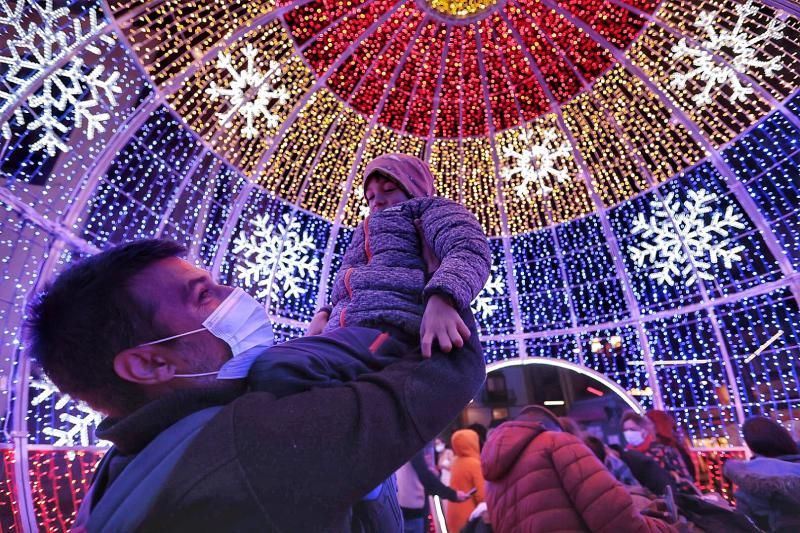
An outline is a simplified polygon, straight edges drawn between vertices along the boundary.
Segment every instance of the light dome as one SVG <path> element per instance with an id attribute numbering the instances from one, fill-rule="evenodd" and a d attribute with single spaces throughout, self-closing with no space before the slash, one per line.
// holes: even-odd
<path id="1" fill-rule="evenodd" d="M 282 340 L 300 335 L 317 306 L 324 303 L 352 231 L 365 214 L 361 183 L 365 162 L 390 150 L 414 154 L 430 162 L 439 194 L 460 201 L 474 212 L 489 237 L 495 265 L 485 290 L 475 302 L 487 363 L 546 356 L 603 373 L 647 407 L 666 408 L 684 426 L 712 465 L 743 450 L 737 426 L 751 413 L 771 414 L 793 427 L 800 417 L 798 383 L 800 228 L 800 24 L 797 5 L 785 1 L 629 0 L 268 0 L 201 2 L 190 0 L 0 0 L 0 124 L 5 217 L 0 225 L 3 252 L 0 316 L 3 332 L 0 384 L 7 397 L 4 496 L 0 496 L 0 522 L 29 529 L 66 530 L 87 485 L 90 470 L 103 449 L 91 433 L 100 416 L 59 393 L 21 353 L 19 328 L 27 299 L 70 262 L 117 243 L 141 237 L 169 237 L 187 245 L 190 257 L 226 282 L 244 287 L 267 304 Z M 715 470 L 707 483 L 728 492 Z"/>

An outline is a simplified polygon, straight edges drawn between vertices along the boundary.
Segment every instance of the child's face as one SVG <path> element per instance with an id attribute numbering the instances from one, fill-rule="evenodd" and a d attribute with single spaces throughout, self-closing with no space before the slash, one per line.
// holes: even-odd
<path id="1" fill-rule="evenodd" d="M 405 201 L 409 199 L 403 190 L 392 180 L 380 175 L 376 175 L 368 178 L 367 184 L 365 190 L 365 197 L 369 206 L 370 214 L 376 213 Z"/>

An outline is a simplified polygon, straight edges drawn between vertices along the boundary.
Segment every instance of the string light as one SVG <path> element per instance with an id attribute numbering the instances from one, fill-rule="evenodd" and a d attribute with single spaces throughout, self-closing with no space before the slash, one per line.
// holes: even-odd
<path id="1" fill-rule="evenodd" d="M 398 151 L 428 159 L 440 194 L 468 206 L 489 236 L 494 268 L 478 324 L 486 362 L 513 360 L 521 355 L 561 359 L 602 372 L 651 409 L 660 398 L 702 451 L 711 476 L 707 487 L 732 495 L 721 475 L 722 461 L 743 456 L 739 449 L 716 450 L 741 444 L 741 415 L 769 414 L 795 430 L 798 426 L 800 310 L 785 275 L 800 268 L 800 185 L 796 170 L 800 141 L 799 62 L 792 39 L 800 29 L 798 19 L 759 3 L 743 17 L 736 3 L 721 3 L 701 28 L 696 22 L 704 7 L 694 0 L 633 0 L 637 14 L 617 2 L 560 0 L 552 8 L 533 0 L 438 2 L 442 16 L 431 16 L 413 2 L 316 0 L 272 13 L 287 1 L 204 3 L 175 0 L 146 5 L 137 0 L 109 1 L 118 24 L 90 17 L 103 12 L 95 1 L 65 3 L 74 19 L 97 35 L 84 38 L 65 25 L 66 43 L 78 43 L 58 61 L 114 74 L 114 102 L 101 98 L 97 105 L 106 130 L 78 126 L 89 91 L 53 114 L 65 151 L 34 150 L 43 133 L 32 125 L 44 115 L 33 97 L 44 97 L 56 78 L 44 71 L 27 87 L 4 77 L 8 116 L 2 148 L 3 203 L 0 317 L 0 394 L 13 408 L 17 391 L 30 387 L 24 427 L 33 449 L 25 459 L 4 448 L 4 476 L 0 489 L 0 524 L 21 528 L 14 462 L 27 459 L 36 521 L 46 530 L 68 529 L 102 451 L 89 430 L 98 420 L 69 399 L 46 391 L 35 364 L 29 376 L 21 374 L 19 330 L 26 300 L 39 282 L 90 253 L 136 237 L 170 237 L 188 246 L 190 260 L 216 271 L 221 281 L 256 288 L 236 277 L 246 251 L 235 244 L 260 224 L 278 231 L 276 267 L 293 282 L 268 296 L 278 342 L 300 336 L 321 300 L 327 300 L 354 228 L 363 218 L 362 180 L 365 163 L 382 153 Z M 628 251 L 642 238 L 631 230 L 636 216 L 651 216 L 653 203 L 671 195 L 683 202 L 701 187 L 715 196 L 712 210 L 730 206 L 743 222 L 727 236 L 742 256 L 728 268 L 712 265 L 706 278 L 687 286 L 690 272 L 677 274 L 673 286 L 654 282 L 652 268 L 636 264 Z M 259 73 L 274 70 L 289 96 L 270 99 L 253 122 L 254 135 L 241 135 L 247 121 L 230 101 L 207 93 L 212 83 L 228 88 L 236 76 L 216 61 L 224 52 L 238 71 L 246 68 L 249 47 Z M 509 164 L 508 152 L 545 138 L 555 134 L 553 166 L 569 179 L 548 181 L 549 194 L 516 194 L 523 177 L 496 174 Z M 714 48 L 713 67 L 742 64 L 746 75 L 710 89 L 693 71 L 709 37 L 738 25 L 743 40 L 768 35 L 752 49 L 757 61 L 741 61 L 733 47 Z M 711 164 L 702 144 L 669 109 L 675 103 L 725 161 Z M 308 268 L 285 260 L 291 249 L 290 227 L 307 237 Z M 599 35 L 626 54 L 623 63 L 592 38 Z M 622 281 L 606 238 L 611 236 L 621 254 Z M 485 16 L 482 20 L 447 22 L 464 11 Z M 80 447 L 44 450 L 61 439 L 73 439 Z M 745 99 L 730 98 L 736 83 L 754 92 Z M 681 38 L 697 53 L 674 57 Z M 762 69 L 757 62 L 778 59 L 781 69 Z M 138 64 L 159 87 L 155 96 Z M 688 75 L 685 83 L 675 84 L 675 75 Z M 608 339 L 610 351 L 592 339 Z"/>

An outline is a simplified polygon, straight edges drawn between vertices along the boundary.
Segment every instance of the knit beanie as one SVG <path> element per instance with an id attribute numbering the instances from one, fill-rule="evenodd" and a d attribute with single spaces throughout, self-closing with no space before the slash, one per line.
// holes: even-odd
<path id="1" fill-rule="evenodd" d="M 371 174 L 379 172 L 393 179 L 409 197 L 428 197 L 434 195 L 433 176 L 426 162 L 416 157 L 399 153 L 392 153 L 377 157 L 367 164 L 364 174 L 364 188 L 366 188 L 367 182 Z"/>

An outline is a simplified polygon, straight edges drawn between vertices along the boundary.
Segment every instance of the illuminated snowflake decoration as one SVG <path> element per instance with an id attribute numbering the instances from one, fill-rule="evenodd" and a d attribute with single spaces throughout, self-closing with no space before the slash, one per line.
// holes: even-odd
<path id="1" fill-rule="evenodd" d="M 657 270 L 650 276 L 659 283 L 674 284 L 674 275 L 687 278 L 686 285 L 693 285 L 699 278 L 710 281 L 714 279 L 709 272 L 713 264 L 722 263 L 724 267 L 730 269 L 733 263 L 741 260 L 740 254 L 744 249 L 742 245 L 731 246 L 728 230 L 732 228 L 741 229 L 745 227 L 741 222 L 741 214 L 735 213 L 732 205 L 728 206 L 723 213 L 714 210 L 708 205 L 717 199 L 717 195 L 702 189 L 688 191 L 689 199 L 683 203 L 676 199 L 674 193 L 669 193 L 663 201 L 655 200 L 651 202 L 652 215 L 648 219 L 640 212 L 633 223 L 632 234 L 642 236 L 639 245 L 629 247 L 632 258 L 640 268 L 646 263 L 652 264 Z"/>
<path id="2" fill-rule="evenodd" d="M 246 122 L 240 133 L 246 138 L 256 138 L 260 133 L 254 122 L 259 117 L 263 117 L 270 129 L 278 127 L 281 118 L 270 111 L 270 106 L 275 99 L 282 105 L 288 101 L 290 94 L 285 88 L 277 86 L 281 73 L 281 65 L 276 61 L 269 61 L 269 69 L 265 74 L 257 68 L 256 61 L 259 52 L 252 44 L 248 44 L 242 54 L 247 60 L 246 69 L 240 72 L 233 63 L 231 55 L 223 52 L 218 57 L 216 68 L 226 70 L 234 79 L 228 88 L 221 88 L 214 80 L 206 91 L 212 100 L 227 99 L 231 107 L 227 112 L 217 113 L 218 121 L 225 127 L 231 127 L 230 118 L 237 113 L 243 116 Z"/>
<path id="3" fill-rule="evenodd" d="M 59 427 L 45 426 L 42 430 L 43 434 L 52 438 L 54 446 L 110 446 L 110 442 L 101 440 L 93 442 L 93 431 L 102 420 L 102 415 L 81 402 L 76 402 L 68 395 L 62 394 L 48 378 L 31 378 L 30 384 L 31 394 L 30 406 L 35 407 L 51 399 L 55 399 L 54 407 L 55 411 L 63 411 L 58 414 L 58 419 L 61 423 Z"/>
<path id="4" fill-rule="evenodd" d="M 782 69 L 779 55 L 763 62 L 756 57 L 756 45 L 767 40 L 781 38 L 785 26 L 783 22 L 772 19 L 765 30 L 754 36 L 750 36 L 741 29 L 748 16 L 755 14 L 758 10 L 751 0 L 746 3 L 735 7 L 739 17 L 733 29 L 718 32 L 713 24 L 718 12 L 702 12 L 694 23 L 695 27 L 705 29 L 708 37 L 702 44 L 703 48 L 689 46 L 684 37 L 672 49 L 673 59 L 691 58 L 694 68 L 685 74 L 675 73 L 671 76 L 671 86 L 684 90 L 689 79 L 696 79 L 705 84 L 703 90 L 691 98 L 697 106 L 703 106 L 711 103 L 710 93 L 716 86 L 729 83 L 732 90 L 731 101 L 743 100 L 753 92 L 752 88 L 742 84 L 736 72 L 745 73 L 749 68 L 761 69 L 767 77 Z M 724 50 L 729 50 L 733 58 L 730 66 L 715 62 L 713 54 L 720 54 Z"/>
<path id="5" fill-rule="evenodd" d="M 73 128 L 85 128 L 86 137 L 91 141 L 97 133 L 105 131 L 105 123 L 112 117 L 102 109 L 103 100 L 113 107 L 117 104 L 115 95 L 122 91 L 116 84 L 120 73 L 114 72 L 106 76 L 103 64 L 88 68 L 81 57 L 72 58 L 63 66 L 51 72 L 49 71 L 85 43 L 87 51 L 97 56 L 103 53 L 98 47 L 90 43 L 106 26 L 97 10 L 88 10 L 88 25 L 72 17 L 67 7 L 53 9 L 53 0 L 44 0 L 44 6 L 38 0 L 21 0 L 10 5 L 7 0 L 0 0 L 0 30 L 9 38 L 5 43 L 6 55 L 0 55 L 0 64 L 9 65 L 5 80 L 11 88 L 11 94 L 0 89 L 0 115 L 5 114 L 10 108 L 18 103 L 15 95 L 26 91 L 44 76 L 41 90 L 27 97 L 26 104 L 37 117 L 26 123 L 24 107 L 17 105 L 13 117 L 20 124 L 26 124 L 29 131 L 41 130 L 43 136 L 30 146 L 33 151 L 45 151 L 52 157 L 60 150 L 66 152 L 69 148 L 61 138 Z M 0 131 L 5 139 L 11 139 L 11 127 L 6 121 L 0 127 Z M 72 108 L 72 127 L 62 121 L 61 114 Z M 110 45 L 114 43 L 113 36 L 103 35 L 99 38 Z M 65 23 L 71 19 L 71 26 Z"/>
<path id="6" fill-rule="evenodd" d="M 287 213 L 278 224 L 271 223 L 269 215 L 260 215 L 252 219 L 253 230 L 248 236 L 240 235 L 235 239 L 233 253 L 242 255 L 242 263 L 236 266 L 237 277 L 249 287 L 257 289 L 257 298 L 279 299 L 282 291 L 284 297 L 299 297 L 307 292 L 307 288 L 302 285 L 303 281 L 315 275 L 319 269 L 319 258 L 313 253 L 317 245 L 309 233 L 302 231 L 298 221 L 292 221 Z"/>
<path id="7" fill-rule="evenodd" d="M 84 404 L 76 404 L 77 414 L 67 413 L 61 413 L 58 418 L 64 426 L 61 428 L 45 427 L 42 431 L 44 434 L 54 438 L 53 446 L 74 446 L 78 445 L 86 447 L 90 444 L 90 437 L 97 426 L 102 420 L 102 415 L 94 411 Z"/>
<path id="8" fill-rule="evenodd" d="M 568 158 L 571 152 L 569 143 L 558 135 L 555 129 L 551 128 L 544 131 L 543 140 L 534 144 L 533 131 L 524 131 L 520 134 L 520 138 L 527 147 L 520 152 L 511 147 L 504 147 L 504 157 L 514 160 L 514 166 L 508 166 L 502 170 L 503 177 L 507 180 L 518 174 L 523 178 L 522 182 L 514 188 L 519 197 L 530 197 L 529 185 L 535 182 L 539 194 L 546 195 L 554 190 L 550 185 L 553 181 L 560 183 L 567 182 L 571 178 L 566 168 L 557 167 L 560 158 Z"/>
<path id="9" fill-rule="evenodd" d="M 476 316 L 479 315 L 484 319 L 490 318 L 499 307 L 492 298 L 503 295 L 504 285 L 502 276 L 497 273 L 497 267 L 494 266 L 486 283 L 483 289 L 476 299 L 471 303 L 471 309 Z"/>

